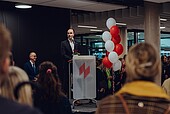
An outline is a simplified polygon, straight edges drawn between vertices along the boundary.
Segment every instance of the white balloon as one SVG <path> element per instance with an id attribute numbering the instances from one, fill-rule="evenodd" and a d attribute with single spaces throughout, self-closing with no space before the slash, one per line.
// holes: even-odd
<path id="1" fill-rule="evenodd" d="M 107 40 L 109 41 L 106 41 L 105 45 L 105 49 L 109 52 L 112 52 L 113 51 L 115 46 L 114 44 L 111 40 Z"/>
<path id="2" fill-rule="evenodd" d="M 108 18 L 106 22 L 106 25 L 109 30 L 110 30 L 111 27 L 116 25 L 116 22 L 114 18 Z"/>
<path id="3" fill-rule="evenodd" d="M 105 31 L 104 31 L 102 35 L 103 42 L 104 40 L 105 42 L 112 39 L 110 38 L 112 37 L 110 33 L 111 32 Z"/>
<path id="4" fill-rule="evenodd" d="M 117 53 L 113 51 L 114 52 L 110 52 L 108 56 L 109 61 L 112 63 L 116 63 L 118 61 L 118 57 Z"/>
<path id="5" fill-rule="evenodd" d="M 116 71 L 120 69 L 121 69 L 122 64 L 120 60 L 118 60 L 113 66 L 113 70 Z"/>

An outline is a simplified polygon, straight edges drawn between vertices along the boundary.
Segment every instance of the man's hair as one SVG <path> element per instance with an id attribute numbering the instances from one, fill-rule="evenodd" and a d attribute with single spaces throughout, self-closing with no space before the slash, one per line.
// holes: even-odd
<path id="1" fill-rule="evenodd" d="M 2 24 L 0 24 L 0 76 L 2 74 L 3 62 L 9 55 L 9 54 L 11 47 L 12 41 L 11 40 L 11 36 L 9 30 Z"/>
<path id="2" fill-rule="evenodd" d="M 67 30 L 72 29 L 74 33 L 75 35 L 75 31 L 74 28 L 71 27 Z"/>

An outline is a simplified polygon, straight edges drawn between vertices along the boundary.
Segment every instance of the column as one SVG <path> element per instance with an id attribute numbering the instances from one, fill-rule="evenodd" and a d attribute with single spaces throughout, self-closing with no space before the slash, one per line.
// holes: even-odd
<path id="1" fill-rule="evenodd" d="M 153 3 L 149 2 L 145 2 L 144 5 L 145 9 L 144 20 L 144 31 L 145 37 L 144 35 L 145 42 L 149 43 L 154 45 L 157 51 L 160 53 L 160 13 L 161 9 L 160 4 Z M 161 74 L 158 74 L 157 79 L 156 77 L 156 82 L 157 84 L 161 84 Z"/>
<path id="2" fill-rule="evenodd" d="M 120 42 L 122 45 L 124 50 L 122 54 L 119 56 L 122 57 L 126 54 L 127 54 L 128 47 L 127 46 L 127 28 L 126 27 L 122 27 L 120 28 L 120 32 L 121 42 Z"/>

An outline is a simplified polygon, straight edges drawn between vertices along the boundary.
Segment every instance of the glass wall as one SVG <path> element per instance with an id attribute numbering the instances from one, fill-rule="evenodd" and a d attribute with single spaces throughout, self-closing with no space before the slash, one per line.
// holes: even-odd
<path id="1" fill-rule="evenodd" d="M 170 56 L 170 33 L 168 33 L 162 32 L 160 35 L 160 43 L 161 49 L 160 47 L 161 51 L 160 50 L 161 54 L 161 55 L 165 55 Z M 137 42 L 136 43 L 144 42 L 144 32 L 142 31 L 136 31 L 136 30 L 133 32 L 128 32 L 128 47 L 132 46 L 133 44 L 134 46 L 135 40 L 136 38 Z"/>
<path id="2" fill-rule="evenodd" d="M 83 46 L 87 46 L 88 48 L 89 55 L 94 55 L 98 57 L 99 58 L 100 58 L 105 55 L 106 50 L 105 49 L 104 44 L 105 44 L 102 39 L 101 34 L 103 33 L 101 33 L 97 35 L 93 34 L 86 35 L 76 36 L 75 40 L 81 45 Z M 127 37 L 128 48 L 135 44 L 136 43 L 144 42 L 144 32 L 140 30 L 128 30 Z M 166 32 L 162 33 L 161 32 L 160 38 L 161 52 L 160 50 L 161 54 L 161 55 L 165 55 L 170 56 L 170 33 L 164 33 Z"/>

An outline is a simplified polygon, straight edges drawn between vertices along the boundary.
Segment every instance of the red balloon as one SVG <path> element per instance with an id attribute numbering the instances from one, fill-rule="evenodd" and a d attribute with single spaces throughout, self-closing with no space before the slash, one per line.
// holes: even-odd
<path id="1" fill-rule="evenodd" d="M 110 52 L 106 51 L 106 55 L 108 58 L 108 56 Z"/>
<path id="2" fill-rule="evenodd" d="M 121 38 L 119 34 L 117 37 L 112 37 L 112 39 L 111 39 L 114 43 L 115 45 L 120 43 L 121 42 Z"/>
<path id="3" fill-rule="evenodd" d="M 113 26 L 110 28 L 110 32 L 112 36 L 113 37 L 117 37 L 119 35 L 120 31 L 118 27 L 119 26 Z"/>
<path id="4" fill-rule="evenodd" d="M 112 63 L 109 61 L 108 57 L 105 56 L 102 61 L 103 65 L 108 68 L 111 68 L 112 67 Z"/>
<path id="5" fill-rule="evenodd" d="M 119 55 L 121 55 L 123 52 L 123 46 L 120 44 L 116 44 L 114 51 Z"/>

